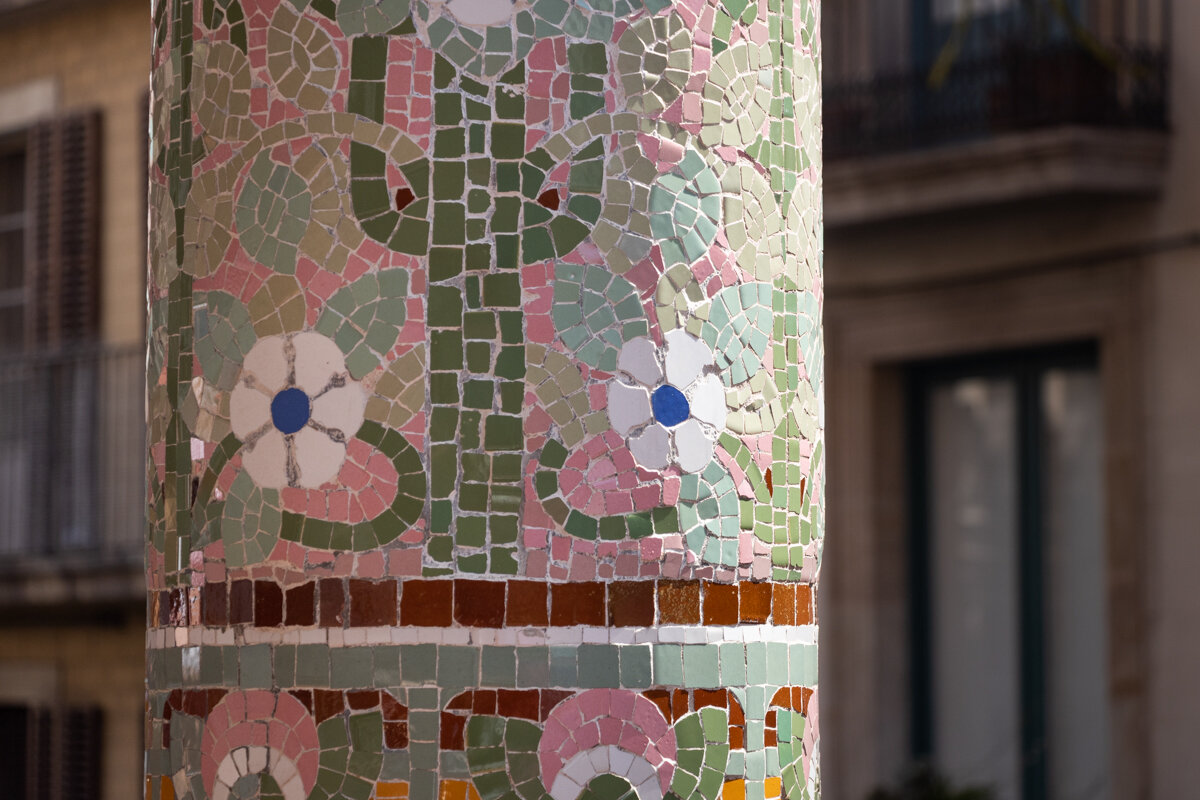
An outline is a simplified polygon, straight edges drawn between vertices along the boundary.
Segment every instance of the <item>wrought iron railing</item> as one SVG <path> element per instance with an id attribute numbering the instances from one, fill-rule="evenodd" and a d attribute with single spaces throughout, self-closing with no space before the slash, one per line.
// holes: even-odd
<path id="1" fill-rule="evenodd" d="M 1009 133 L 1065 126 L 1161 130 L 1167 127 L 1167 59 L 1162 52 L 1149 48 L 1125 48 L 1108 45 L 1097 51 L 1070 39 L 1036 44 L 1013 41 L 986 58 L 960 57 L 935 78 L 932 66 L 875 77 L 861 82 L 826 85 L 824 91 L 825 156 L 829 160 L 874 155 L 977 140 Z"/>
<path id="2" fill-rule="evenodd" d="M 117 348 L 94 346 L 63 351 L 0 357 L 0 557 L 0 572 L 6 563 L 19 566 L 21 557 L 63 558 L 71 555 L 86 556 L 90 563 L 137 562 L 142 558 L 145 457 L 145 356 L 142 347 Z"/>

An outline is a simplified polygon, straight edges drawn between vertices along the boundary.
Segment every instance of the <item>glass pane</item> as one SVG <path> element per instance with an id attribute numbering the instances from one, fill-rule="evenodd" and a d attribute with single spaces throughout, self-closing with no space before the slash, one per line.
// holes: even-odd
<path id="1" fill-rule="evenodd" d="M 9 355 L 22 350 L 24 339 L 24 318 L 23 307 L 19 305 L 0 304 L 0 355 Z"/>
<path id="2" fill-rule="evenodd" d="M 25 231 L 21 228 L 16 228 L 12 230 L 0 230 L 0 291 L 19 288 L 24 285 L 24 237 Z"/>
<path id="3" fill-rule="evenodd" d="M 1044 527 L 1046 538 L 1046 561 L 1048 720 L 1051 798 L 1101 800 L 1109 799 L 1109 717 L 1108 713 L 1106 604 L 1104 591 L 1105 555 L 1102 476 L 1103 416 L 1099 378 L 1095 371 L 1048 371 L 1042 385 L 1045 484 Z"/>
<path id="4" fill-rule="evenodd" d="M 0 216 L 4 216 L 14 213 L 23 211 L 25 206 L 25 159 L 23 151 L 0 153 Z"/>
<path id="5" fill-rule="evenodd" d="M 1012 379 L 963 379 L 933 390 L 931 401 L 931 474 L 932 686 L 935 765 L 956 784 L 992 787 L 996 800 L 1015 800 L 1019 797 L 1020 765 L 1017 576 L 1016 458 L 1016 387 Z"/>

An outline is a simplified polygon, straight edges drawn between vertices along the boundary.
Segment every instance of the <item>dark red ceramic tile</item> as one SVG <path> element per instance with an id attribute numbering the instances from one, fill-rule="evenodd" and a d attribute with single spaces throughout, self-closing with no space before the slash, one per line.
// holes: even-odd
<path id="1" fill-rule="evenodd" d="M 384 743 L 386 748 L 393 750 L 402 750 L 407 748 L 409 743 L 408 723 L 403 721 L 384 722 Z"/>
<path id="2" fill-rule="evenodd" d="M 508 581 L 506 619 L 505 624 L 512 627 L 535 626 L 544 626 L 548 624 L 548 612 L 547 608 L 548 590 L 546 583 L 534 581 Z"/>
<path id="3" fill-rule="evenodd" d="M 223 582 L 213 582 L 204 584 L 201 590 L 201 611 L 204 624 L 214 626 L 224 626 L 228 624 L 228 596 L 227 585 Z"/>
<path id="4" fill-rule="evenodd" d="M 380 692 L 371 690 L 346 691 L 346 700 L 348 707 L 352 710 L 364 710 L 374 708 L 380 706 Z"/>
<path id="5" fill-rule="evenodd" d="M 314 693 L 314 716 L 318 724 L 330 718 L 341 714 L 345 709 L 345 702 L 343 692 L 339 691 L 316 689 Z"/>
<path id="6" fill-rule="evenodd" d="M 401 590 L 400 611 L 400 624 L 411 626 L 450 626 L 452 621 L 452 606 L 453 582 L 448 580 L 413 580 L 404 582 Z"/>
<path id="7" fill-rule="evenodd" d="M 497 581 L 469 580 L 454 580 L 454 620 L 461 625 L 472 627 L 498 628 L 503 626 L 505 614 L 505 583 Z"/>
<path id="8" fill-rule="evenodd" d="M 539 715 L 539 699 L 537 690 L 513 690 L 499 689 L 498 694 L 498 712 L 500 716 L 521 718 L 537 722 Z"/>
<path id="9" fill-rule="evenodd" d="M 442 712 L 440 716 L 440 748 L 449 751 L 465 751 L 465 735 L 466 717 L 461 715 L 447 712 Z"/>
<path id="10" fill-rule="evenodd" d="M 349 583 L 350 605 L 350 626 L 395 626 L 397 619 L 397 585 L 394 580 L 374 581 L 351 579 Z"/>
<path id="11" fill-rule="evenodd" d="M 254 609 L 255 625 L 262 627 L 273 627 L 281 625 L 283 621 L 283 593 L 279 585 L 272 581 L 259 580 L 254 582 Z"/>
<path id="12" fill-rule="evenodd" d="M 316 583 L 310 581 L 290 588 L 285 591 L 285 624 L 289 626 L 310 626 L 315 624 Z"/>
<path id="13" fill-rule="evenodd" d="M 335 578 L 320 579 L 318 590 L 319 616 L 319 623 L 321 627 L 343 627 L 345 620 L 345 601 L 343 580 Z"/>
<path id="14" fill-rule="evenodd" d="M 380 692 L 380 698 L 384 721 L 402 721 L 408 719 L 408 708 L 397 700 L 391 693 L 385 690 Z"/>
<path id="15" fill-rule="evenodd" d="M 620 627 L 648 627 L 654 624 L 654 594 L 655 586 L 652 581 L 616 581 L 608 584 L 608 625 Z"/>
<path id="16" fill-rule="evenodd" d="M 555 626 L 588 625 L 605 625 L 605 584 L 596 582 L 577 582 L 551 585 L 551 604 L 550 625 Z"/>
<path id="17" fill-rule="evenodd" d="M 230 624 L 241 624 L 254 623 L 254 590 L 253 583 L 249 580 L 235 580 L 230 586 Z"/>

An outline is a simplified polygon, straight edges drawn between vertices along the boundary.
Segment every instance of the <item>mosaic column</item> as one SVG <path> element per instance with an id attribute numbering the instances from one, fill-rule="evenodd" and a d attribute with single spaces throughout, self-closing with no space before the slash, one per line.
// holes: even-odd
<path id="1" fill-rule="evenodd" d="M 819 797 L 816 588 L 824 526 L 821 304 L 819 13 L 817 0 L 156 0 L 154 9 L 150 273 L 146 794 L 148 798 L 647 800 Z"/>

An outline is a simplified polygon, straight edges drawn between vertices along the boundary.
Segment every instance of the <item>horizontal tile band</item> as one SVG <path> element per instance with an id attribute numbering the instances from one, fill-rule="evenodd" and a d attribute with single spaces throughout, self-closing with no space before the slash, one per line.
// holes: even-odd
<path id="1" fill-rule="evenodd" d="M 323 578 L 287 586 L 268 580 L 244 579 L 152 592 L 148 601 L 150 627 L 223 626 L 341 628 L 400 626 L 499 628 L 598 626 L 641 628 L 666 625 L 699 625 L 714 626 L 748 624 L 807 625 L 814 621 L 813 595 L 810 584 L 751 582 L 731 584 L 697 580 L 657 580 L 556 583 L 530 580 L 392 579 Z"/>
<path id="2" fill-rule="evenodd" d="M 693 645 L 761 642 L 812 645 L 817 641 L 817 625 L 779 626 L 769 624 L 736 626 L 666 626 L 643 628 L 618 628 L 579 626 L 545 629 L 532 628 L 514 629 L 377 626 L 346 630 L 285 627 L 281 628 L 231 628 L 219 629 L 200 627 L 159 628 L 147 632 L 147 648 L 152 649 L 204 646 L 296 645 L 318 644 L 336 648 L 397 644 L 435 644 L 469 646 L 575 646 L 591 644 L 631 645 L 642 644 L 680 644 Z"/>
<path id="3" fill-rule="evenodd" d="M 366 643 L 361 646 L 334 646 L 324 643 L 277 644 L 178 644 L 164 640 L 166 631 L 155 632 L 148 651 L 148 689 L 153 692 L 183 688 L 230 687 L 273 689 L 310 688 L 336 688 L 357 690 L 409 688 L 409 708 L 414 707 L 412 690 L 423 687 L 455 692 L 475 688 L 706 688 L 765 686 L 816 686 L 818 667 L 815 629 L 796 631 L 770 629 L 777 637 L 771 641 L 727 641 L 699 644 L 677 642 L 568 644 L 547 642 L 509 647 L 422 642 Z"/>

